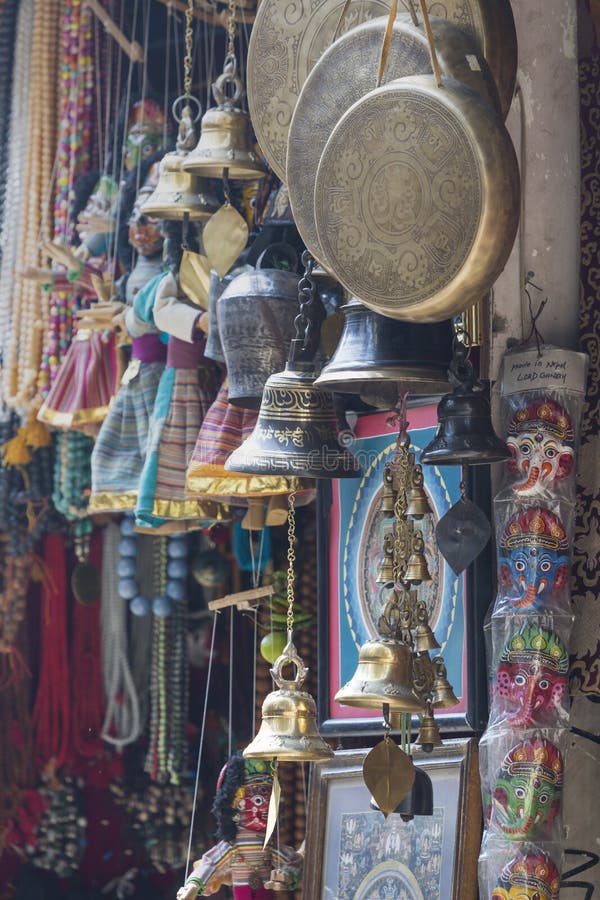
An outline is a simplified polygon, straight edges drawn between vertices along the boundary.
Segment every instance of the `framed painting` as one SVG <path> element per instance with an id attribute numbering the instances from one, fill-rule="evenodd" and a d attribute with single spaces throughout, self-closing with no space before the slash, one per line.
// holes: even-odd
<path id="1" fill-rule="evenodd" d="M 433 784 L 433 816 L 416 816 L 410 821 L 404 821 L 397 813 L 387 817 L 370 807 L 370 794 L 363 781 L 362 766 L 367 750 L 339 750 L 332 760 L 312 765 L 309 786 L 307 820 L 310 825 L 307 836 L 303 897 L 312 900 L 369 900 L 374 897 L 387 897 L 399 900 L 477 900 L 477 866 L 482 826 L 477 744 L 474 738 L 465 740 L 450 740 L 431 754 L 414 753 L 414 763 L 426 771 Z"/>
<path id="2" fill-rule="evenodd" d="M 319 695 L 318 700 L 320 727 L 325 735 L 380 733 L 381 712 L 337 705 L 334 695 L 355 673 L 360 645 L 377 635 L 376 623 L 384 607 L 377 579 L 385 534 L 392 529 L 393 520 L 380 511 L 384 465 L 393 458 L 397 432 L 388 412 L 359 415 L 350 447 L 360 461 L 363 474 L 359 479 L 340 479 L 318 484 Z M 442 732 L 483 731 L 487 718 L 487 696 L 483 639 L 483 619 L 492 599 L 490 543 L 466 572 L 457 578 L 442 556 L 436 543 L 434 531 L 437 521 L 460 499 L 463 470 L 461 466 L 423 466 L 425 488 L 434 513 L 421 521 L 432 580 L 418 586 L 419 596 L 427 603 L 430 624 L 441 647 L 449 677 L 460 704 L 448 710 L 435 712 Z M 436 432 L 437 423 L 436 404 L 409 407 L 408 415 L 411 446 L 417 458 Z M 466 493 L 489 517 L 490 499 L 489 467 L 471 467 L 466 477 Z"/>

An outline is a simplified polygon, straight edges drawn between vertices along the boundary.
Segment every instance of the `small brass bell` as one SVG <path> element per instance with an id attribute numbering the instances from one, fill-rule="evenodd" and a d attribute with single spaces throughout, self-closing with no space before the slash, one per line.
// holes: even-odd
<path id="1" fill-rule="evenodd" d="M 458 700 L 455 695 L 451 686 L 447 679 L 447 671 L 444 663 L 442 657 L 438 656 L 433 659 L 436 670 L 436 674 L 432 688 L 432 704 L 434 708 L 449 708 L 458 704 Z"/>
<path id="2" fill-rule="evenodd" d="M 438 428 L 435 436 L 422 452 L 420 459 L 422 463 L 436 465 L 488 464 L 510 458 L 510 452 L 506 444 L 495 433 L 492 425 L 490 405 L 483 386 L 474 373 L 473 365 L 468 358 L 469 347 L 455 338 L 453 356 L 449 374 L 453 389 L 452 393 L 444 395 L 438 405 Z"/>
<path id="3" fill-rule="evenodd" d="M 426 604 L 422 601 L 417 602 L 417 610 L 416 614 L 418 623 L 414 633 L 415 647 L 417 653 L 441 648 L 435 637 L 434 633 L 429 625 Z"/>
<path id="4" fill-rule="evenodd" d="M 308 671 L 300 658 L 288 632 L 288 643 L 270 671 L 279 689 L 268 694 L 262 706 L 262 721 L 256 737 L 243 752 L 244 758 L 259 758 L 301 762 L 325 760 L 333 757 L 333 751 L 320 735 L 317 727 L 315 702 L 311 695 L 301 689 Z M 288 665 L 296 666 L 296 677 L 292 680 L 286 680 L 281 671 Z"/>
<path id="5" fill-rule="evenodd" d="M 394 554 L 394 537 L 392 533 L 389 533 L 384 536 L 383 551 L 383 557 L 379 571 L 376 578 L 376 583 L 384 585 L 395 581 L 395 575 L 393 558 Z"/>
<path id="6" fill-rule="evenodd" d="M 393 486 L 393 472 L 391 463 L 387 462 L 384 468 L 383 479 L 384 487 L 380 507 L 380 511 L 386 515 L 393 515 L 395 506 L 396 495 Z"/>
<path id="7" fill-rule="evenodd" d="M 237 104 L 243 94 L 242 82 L 236 74 L 234 68 L 227 67 L 211 87 L 218 106 L 207 110 L 202 119 L 200 139 L 196 147 L 185 160 L 182 166 L 183 171 L 207 178 L 221 178 L 227 169 L 229 179 L 243 181 L 259 180 L 267 173 L 253 148 L 253 139 L 250 118 Z M 234 84 L 234 94 L 230 99 L 225 93 L 227 84 Z"/>
<path id="8" fill-rule="evenodd" d="M 441 746 L 442 742 L 437 724 L 434 717 L 431 703 L 428 699 L 425 714 L 422 718 L 419 732 L 416 741 L 422 748 L 424 752 L 432 752 L 435 746 Z"/>
<path id="9" fill-rule="evenodd" d="M 338 704 L 377 709 L 388 703 L 391 712 L 418 712 L 423 710 L 423 704 L 414 691 L 412 684 L 412 654 L 408 645 L 397 640 L 378 637 L 363 644 L 360 649 L 357 668 L 350 681 L 337 692 L 335 699 Z"/>
<path id="10" fill-rule="evenodd" d="M 431 576 L 428 567 L 427 561 L 424 552 L 425 549 L 423 539 L 419 532 L 415 532 L 412 541 L 412 550 L 408 560 L 403 580 L 408 583 L 418 584 L 422 582 L 431 580 Z"/>
<path id="11" fill-rule="evenodd" d="M 406 496 L 407 504 L 406 514 L 418 520 L 432 513 L 432 509 L 424 487 L 424 480 L 422 468 L 420 464 L 415 464 L 412 471 L 411 483 L 408 488 Z M 414 459 L 414 454 L 409 455 Z"/>

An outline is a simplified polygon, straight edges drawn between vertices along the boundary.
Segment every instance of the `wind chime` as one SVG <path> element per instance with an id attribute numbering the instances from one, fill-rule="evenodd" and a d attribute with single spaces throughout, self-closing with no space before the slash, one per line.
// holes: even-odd
<path id="1" fill-rule="evenodd" d="M 383 709 L 384 739 L 366 757 L 363 769 L 364 778 L 378 808 L 385 814 L 398 812 L 408 819 L 417 814 L 432 814 L 432 787 L 427 775 L 415 769 L 410 752 L 411 714 L 418 713 L 422 718 L 417 741 L 427 753 L 442 742 L 434 717 L 434 709 L 448 708 L 458 703 L 448 679 L 443 657 L 437 653 L 432 659 L 430 652 L 441 648 L 430 626 L 426 601 L 418 597 L 417 586 L 431 579 L 426 558 L 423 533 L 418 523 L 432 511 L 424 486 L 423 472 L 410 448 L 410 439 L 406 431 L 405 394 L 398 413 L 400 427 L 394 459 L 384 467 L 381 512 L 393 518 L 393 527 L 384 538 L 384 555 L 377 580 L 386 599 L 384 610 L 378 622 L 378 636 L 362 645 L 356 670 L 349 682 L 338 691 L 335 700 L 341 704 L 365 708 Z M 389 737 L 393 726 L 398 724 L 401 737 L 399 746 Z"/>

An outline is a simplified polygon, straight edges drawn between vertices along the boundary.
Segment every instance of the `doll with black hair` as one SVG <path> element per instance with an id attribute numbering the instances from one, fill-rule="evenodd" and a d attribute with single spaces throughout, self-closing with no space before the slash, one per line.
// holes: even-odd
<path id="1" fill-rule="evenodd" d="M 219 842 L 194 863 L 193 871 L 177 894 L 177 900 L 191 900 L 197 896 L 213 895 L 224 883 L 232 886 L 235 900 L 271 900 L 273 893 L 266 885 L 270 883 L 273 869 L 277 869 L 279 890 L 293 891 L 297 886 L 303 863 L 302 854 L 287 846 L 274 847 L 269 844 L 264 845 L 273 780 L 269 761 L 254 759 L 245 760 L 240 752 L 232 757 L 220 773 L 212 811 L 216 819 Z"/>

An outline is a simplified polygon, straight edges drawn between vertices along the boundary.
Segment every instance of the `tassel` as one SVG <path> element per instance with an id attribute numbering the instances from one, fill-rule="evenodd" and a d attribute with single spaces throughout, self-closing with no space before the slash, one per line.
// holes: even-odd
<path id="1" fill-rule="evenodd" d="M 2 453 L 5 466 L 13 466 L 26 465 L 31 462 L 32 457 L 27 445 L 25 427 L 21 427 L 15 436 L 7 442 L 0 446 L 0 450 Z"/>
<path id="2" fill-rule="evenodd" d="M 27 446 L 36 449 L 49 446 L 51 443 L 51 435 L 49 430 L 42 422 L 38 420 L 32 415 L 24 427 L 25 439 Z"/>

